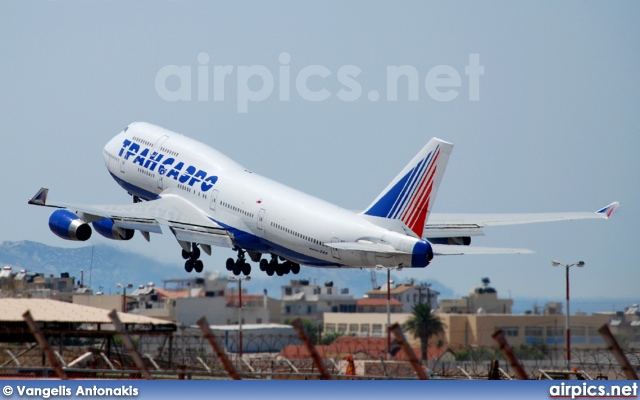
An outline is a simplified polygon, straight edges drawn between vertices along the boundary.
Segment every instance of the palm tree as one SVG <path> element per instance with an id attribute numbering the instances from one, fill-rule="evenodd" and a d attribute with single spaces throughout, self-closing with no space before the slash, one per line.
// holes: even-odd
<path id="1" fill-rule="evenodd" d="M 419 339 L 421 347 L 421 360 L 426 363 L 427 360 L 427 348 L 430 337 L 439 334 L 444 333 L 444 325 L 438 316 L 433 313 L 429 303 L 421 303 L 416 305 L 412 309 L 412 314 L 404 324 L 404 329 L 413 334 L 414 338 Z"/>

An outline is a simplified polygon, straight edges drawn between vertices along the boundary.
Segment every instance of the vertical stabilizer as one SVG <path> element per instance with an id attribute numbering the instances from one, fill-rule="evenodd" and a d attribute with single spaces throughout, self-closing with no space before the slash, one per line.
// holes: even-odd
<path id="1" fill-rule="evenodd" d="M 418 236 L 422 237 L 424 227 L 432 207 L 451 152 L 454 145 L 433 137 L 427 144 L 394 179 L 363 213 L 365 215 L 393 220 L 399 220 Z"/>

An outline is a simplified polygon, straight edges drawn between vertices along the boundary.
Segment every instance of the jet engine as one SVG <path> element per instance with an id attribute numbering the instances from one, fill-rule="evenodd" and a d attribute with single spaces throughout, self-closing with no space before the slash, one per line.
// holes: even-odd
<path id="1" fill-rule="evenodd" d="M 59 237 L 66 240 L 85 241 L 91 237 L 92 231 L 91 227 L 84 221 L 75 214 L 66 210 L 61 209 L 53 212 L 49 220 L 49 226 L 51 231 Z"/>
<path id="2" fill-rule="evenodd" d="M 92 224 L 97 233 L 109 239 L 116 240 L 130 240 L 134 235 L 134 230 L 130 229 L 126 229 L 118 228 L 114 223 L 112 219 L 108 218 L 105 218 L 92 222 Z"/>

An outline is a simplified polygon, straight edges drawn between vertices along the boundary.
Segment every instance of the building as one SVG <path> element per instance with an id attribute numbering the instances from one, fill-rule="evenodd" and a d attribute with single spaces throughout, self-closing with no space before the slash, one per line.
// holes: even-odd
<path id="1" fill-rule="evenodd" d="M 242 353 L 277 353 L 289 345 L 300 345 L 301 341 L 296 331 L 291 325 L 273 324 L 248 324 L 242 326 Z M 239 325 L 210 325 L 210 330 L 220 345 L 224 347 L 226 351 L 233 353 L 239 352 Z M 207 345 L 203 346 L 203 342 L 200 329 L 192 327 L 180 330 L 176 336 L 177 341 L 187 348 L 195 348 L 201 346 L 205 354 L 215 356 L 212 348 Z"/>
<path id="2" fill-rule="evenodd" d="M 387 313 L 387 299 L 369 298 L 356 299 L 356 307 L 358 313 Z M 403 312 L 403 304 L 395 299 L 390 299 L 389 304 L 389 311 L 392 313 L 399 313 Z"/>
<path id="3" fill-rule="evenodd" d="M 327 281 L 323 287 L 315 284 L 310 284 L 308 280 L 291 280 L 289 285 L 282 286 L 282 300 L 281 317 L 283 321 L 299 318 L 304 318 L 314 321 L 318 321 L 322 320 L 323 313 L 333 312 L 340 313 L 356 313 L 356 301 L 353 296 L 349 294 L 348 288 L 340 289 L 334 286 L 332 281 Z"/>
<path id="4" fill-rule="evenodd" d="M 490 282 L 488 278 L 483 278 L 481 286 L 476 287 L 470 292 L 468 296 L 460 299 L 443 299 L 440 301 L 439 312 L 446 314 L 480 314 L 484 313 L 491 314 L 511 314 L 513 303 L 513 299 L 499 299 L 495 288 L 488 286 Z"/>
<path id="5" fill-rule="evenodd" d="M 632 306 L 626 307 L 624 311 L 596 313 L 600 315 L 607 315 L 610 319 L 610 329 L 620 343 L 623 348 L 636 349 L 640 348 L 640 308 L 638 304 L 633 304 Z"/>
<path id="6" fill-rule="evenodd" d="M 472 347 L 495 347 L 496 343 L 491 336 L 498 330 L 502 330 L 510 346 L 517 346 L 523 344 L 533 345 L 538 344 L 551 348 L 560 348 L 565 347 L 565 316 L 560 314 L 539 315 L 489 314 L 450 314 L 438 313 L 445 326 L 445 333 L 442 341 L 454 350 L 464 349 Z M 605 343 L 597 332 L 598 328 L 608 322 L 609 317 L 605 315 L 571 315 L 571 348 L 602 348 Z"/>
<path id="7" fill-rule="evenodd" d="M 175 322 L 181 326 L 190 326 L 195 325 L 196 321 L 204 316 L 211 325 L 223 325 L 238 324 L 240 315 L 238 301 L 237 283 L 216 274 L 207 274 L 202 277 L 179 279 L 168 279 L 163 281 L 163 287 L 158 287 L 151 283 L 140 286 L 126 295 L 122 294 L 94 296 L 74 296 L 73 300 L 77 303 L 107 309 L 120 308 L 124 305 L 126 312 Z M 268 297 L 266 293 L 262 295 L 249 295 L 243 287 L 242 302 L 242 320 L 244 324 L 265 324 L 279 320 L 280 306 L 280 301 Z"/>
<path id="8" fill-rule="evenodd" d="M 371 313 L 367 312 L 359 313 L 324 313 L 323 318 L 323 329 L 324 333 L 330 333 L 334 332 L 348 335 L 352 335 L 362 337 L 386 337 L 387 333 L 387 316 L 386 312 L 379 312 Z M 408 313 L 390 313 L 390 319 L 391 325 L 397 323 L 401 325 L 412 315 Z"/>
<path id="9" fill-rule="evenodd" d="M 59 277 L 51 273 L 48 277 L 42 273 L 30 273 L 23 269 L 16 273 L 11 266 L 4 266 L 0 272 L 0 297 L 21 298 L 37 298 L 58 300 L 68 302 L 72 302 L 73 295 L 78 294 L 88 295 L 93 294 L 91 290 L 84 286 L 82 280 L 76 282 L 76 278 L 71 276 L 66 272 L 61 273 Z"/>
<path id="10" fill-rule="evenodd" d="M 438 308 L 438 298 L 439 292 L 430 288 L 428 283 L 418 284 L 412 281 L 408 283 L 399 284 L 394 286 L 391 280 L 389 294 L 390 298 L 402 303 L 402 312 L 406 313 L 410 313 L 416 304 L 425 303 L 429 303 L 433 309 Z M 383 299 L 386 301 L 388 295 L 387 290 L 387 284 L 373 290 L 366 292 L 365 297 L 372 299 Z"/>

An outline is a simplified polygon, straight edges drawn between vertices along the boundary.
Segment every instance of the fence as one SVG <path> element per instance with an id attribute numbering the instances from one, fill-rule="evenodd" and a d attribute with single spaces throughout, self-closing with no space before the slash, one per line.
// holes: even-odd
<path id="1" fill-rule="evenodd" d="M 133 344 L 144 365 L 142 370 L 136 363 L 133 350 L 123 345 L 122 336 L 84 337 L 71 333 L 46 338 L 47 343 L 68 378 L 138 379 L 143 377 L 143 370 L 147 370 L 153 379 L 230 379 L 232 375 L 203 333 L 197 329 L 184 329 L 169 335 L 141 335 L 132 337 Z M 284 335 L 244 335 L 242 345 L 243 352 L 241 357 L 236 335 L 216 334 L 215 338 L 223 354 L 241 379 L 321 379 L 322 372 L 302 339 Z M 417 379 L 419 373 L 411 363 L 410 356 L 403 350 L 398 350 L 389 360 L 386 350 L 374 337 L 369 340 L 338 340 L 329 345 L 313 347 L 320 357 L 323 368 L 330 379 Z M 516 379 L 516 372 L 497 348 L 480 349 L 448 349 L 425 364 L 430 378 L 453 379 L 489 379 L 493 359 L 498 361 L 500 379 Z M 32 333 L 26 330 L 20 334 L 13 333 L 12 343 L 0 343 L 0 378 L 34 378 L 53 377 L 57 375 L 43 347 L 34 341 Z M 573 349 L 571 367 L 579 373 L 573 377 L 588 379 L 625 379 L 627 375 L 611 351 L 605 348 L 592 350 Z M 531 354 L 515 354 L 529 379 L 544 379 L 557 378 L 567 374 L 565 354 L 562 349 L 542 351 Z M 634 371 L 640 370 L 640 349 L 625 351 L 625 356 Z M 356 375 L 346 375 L 348 354 L 352 356 Z"/>

